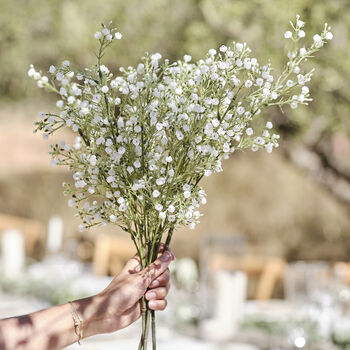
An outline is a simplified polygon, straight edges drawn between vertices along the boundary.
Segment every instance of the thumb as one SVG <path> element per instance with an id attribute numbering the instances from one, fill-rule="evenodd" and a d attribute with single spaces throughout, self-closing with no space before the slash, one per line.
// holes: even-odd
<path id="1" fill-rule="evenodd" d="M 167 250 L 149 266 L 140 272 L 141 275 L 144 279 L 144 283 L 146 284 L 147 288 L 151 282 L 159 276 L 166 271 L 169 265 L 175 258 L 174 254 L 169 250 Z"/>
<path id="2" fill-rule="evenodd" d="M 140 258 L 138 254 L 135 254 L 135 256 L 127 261 L 124 267 L 123 268 L 121 273 L 125 273 L 132 274 L 139 272 L 140 272 L 141 268 Z"/>

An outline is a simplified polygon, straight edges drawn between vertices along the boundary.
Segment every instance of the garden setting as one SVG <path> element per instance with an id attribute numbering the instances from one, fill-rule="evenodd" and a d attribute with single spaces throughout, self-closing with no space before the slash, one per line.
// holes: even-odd
<path id="1" fill-rule="evenodd" d="M 1 17 L 0 140 L 0 236 L 1 240 L 0 295 L 0 331 L 0 349 L 76 349 L 79 341 L 85 349 L 171 349 L 176 348 L 251 350 L 350 349 L 350 151 L 349 39 L 350 2 L 344 1 L 229 1 L 198 0 L 127 2 L 105 0 L 102 5 L 89 0 L 16 2 L 0 0 Z"/>

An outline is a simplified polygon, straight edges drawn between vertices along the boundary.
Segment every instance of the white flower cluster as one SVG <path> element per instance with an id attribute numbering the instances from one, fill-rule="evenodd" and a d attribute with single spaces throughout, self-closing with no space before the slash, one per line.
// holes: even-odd
<path id="1" fill-rule="evenodd" d="M 183 61 L 171 63 L 167 60 L 162 61 L 160 53 L 145 56 L 137 67 L 121 68 L 118 76 L 114 75 L 100 62 L 107 46 L 115 39 L 120 39 L 122 35 L 108 25 L 94 35 L 100 43 L 97 66 L 80 73 L 73 70 L 67 60 L 58 67 L 50 66 L 51 79 L 38 72 L 31 66 L 28 74 L 37 81 L 38 85 L 58 94 L 57 113 L 40 113 L 41 120 L 36 123 L 36 130 L 43 130 L 45 138 L 62 127 L 67 127 L 77 134 L 74 145 L 64 143 L 52 145 L 53 163 L 68 166 L 73 172 L 74 185 L 64 184 L 66 193 L 72 196 L 68 204 L 76 207 L 82 219 L 81 230 L 94 225 L 111 223 L 119 225 L 137 239 L 142 235 L 144 244 L 149 240 L 161 240 L 162 233 L 179 225 L 187 225 L 192 228 L 199 222 L 200 214 L 198 207 L 206 202 L 206 194 L 198 184 L 203 177 L 222 170 L 222 159 L 226 159 L 233 151 L 248 148 L 253 150 L 264 149 L 270 153 L 278 144 L 279 136 L 273 132 L 273 126 L 270 121 L 261 123 L 260 113 L 264 107 L 289 105 L 294 108 L 311 100 L 306 84 L 310 81 L 312 72 L 303 72 L 300 65 L 332 37 L 327 24 L 321 35 L 315 35 L 312 46 L 288 53 L 289 59 L 285 69 L 279 77 L 273 77 L 271 65 L 261 65 L 251 54 L 251 50 L 244 44 L 234 42 L 231 47 L 223 45 L 217 50 L 211 48 L 205 58 L 193 63 L 190 55 L 185 55 Z M 293 32 L 286 32 L 285 37 L 297 41 L 305 36 L 304 23 L 297 17 L 296 22 L 292 24 Z"/>

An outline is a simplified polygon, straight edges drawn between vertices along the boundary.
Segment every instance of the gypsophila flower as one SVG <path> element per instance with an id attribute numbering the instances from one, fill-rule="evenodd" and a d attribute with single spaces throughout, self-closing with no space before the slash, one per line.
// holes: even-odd
<path id="1" fill-rule="evenodd" d="M 297 17 L 296 26 L 298 28 L 300 28 L 304 26 L 305 22 L 299 19 L 300 17 L 299 15 L 295 16 Z"/>
<path id="2" fill-rule="evenodd" d="M 102 92 L 106 94 L 109 90 L 108 86 L 104 85 L 101 89 Z"/>
<path id="3" fill-rule="evenodd" d="M 103 35 L 102 34 L 102 33 L 98 31 L 94 34 L 94 38 L 99 40 L 100 39 L 101 39 Z"/>
<path id="4" fill-rule="evenodd" d="M 317 34 L 313 36 L 314 43 L 315 41 L 317 43 L 322 41 L 322 39 L 320 35 Z"/>
<path id="5" fill-rule="evenodd" d="M 307 52 L 308 51 L 304 48 L 300 48 L 299 52 L 300 50 L 300 56 L 305 56 Z"/>
<path id="6" fill-rule="evenodd" d="M 160 193 L 158 190 L 154 190 L 152 193 L 152 196 L 155 198 L 159 197 Z"/>
<path id="7" fill-rule="evenodd" d="M 190 198 L 191 194 L 192 193 L 188 190 L 184 191 L 184 197 L 186 198 Z"/>
<path id="8" fill-rule="evenodd" d="M 325 36 L 325 39 L 328 40 L 332 40 L 333 38 L 333 34 L 331 32 L 327 32 Z"/>
<path id="9" fill-rule="evenodd" d="M 184 61 L 187 63 L 191 61 L 192 57 L 189 55 L 184 55 Z"/>
<path id="10" fill-rule="evenodd" d="M 118 33 L 115 33 L 115 39 L 120 40 L 122 38 L 122 34 L 120 32 L 116 32 Z"/>
<path id="11" fill-rule="evenodd" d="M 291 31 L 287 31 L 284 33 L 284 37 L 287 38 L 292 38 L 292 34 L 293 35 Z"/>
<path id="12" fill-rule="evenodd" d="M 248 88 L 252 87 L 253 84 L 251 80 L 247 79 L 249 80 L 246 80 L 245 85 L 246 88 Z"/>
<path id="13" fill-rule="evenodd" d="M 273 125 L 269 120 L 266 124 L 266 128 L 268 129 L 272 129 L 273 127 Z"/>
<path id="14" fill-rule="evenodd" d="M 301 92 L 302 90 L 302 94 L 307 95 L 309 92 L 309 88 L 307 86 L 303 86 Z"/>
<path id="15" fill-rule="evenodd" d="M 104 27 L 102 31 L 103 35 L 108 36 L 106 35 L 110 34 L 110 30 L 108 28 Z"/>
<path id="16" fill-rule="evenodd" d="M 247 128 L 246 130 L 246 134 L 249 136 L 253 135 L 253 129 L 251 128 Z"/>

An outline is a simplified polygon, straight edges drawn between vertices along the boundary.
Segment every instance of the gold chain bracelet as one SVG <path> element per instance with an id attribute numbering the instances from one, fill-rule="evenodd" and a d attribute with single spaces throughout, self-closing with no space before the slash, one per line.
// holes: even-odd
<path id="1" fill-rule="evenodd" d="M 72 312 L 72 316 L 74 323 L 74 328 L 75 332 L 78 337 L 78 344 L 81 345 L 81 341 L 83 338 L 83 322 L 81 318 L 75 308 L 72 302 L 68 302 L 71 306 Z"/>

